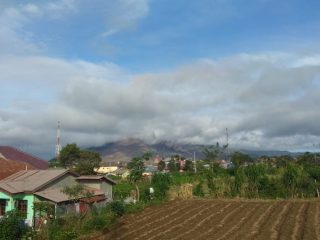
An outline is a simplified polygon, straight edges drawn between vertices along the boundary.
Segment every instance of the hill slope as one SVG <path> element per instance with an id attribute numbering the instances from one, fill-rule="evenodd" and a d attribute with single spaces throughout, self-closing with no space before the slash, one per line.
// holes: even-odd
<path id="1" fill-rule="evenodd" d="M 89 149 L 100 153 L 105 163 L 110 162 L 128 162 L 134 157 L 142 156 L 141 155 L 146 152 L 151 152 L 156 155 L 161 155 L 165 157 L 168 157 L 174 154 L 178 154 L 185 157 L 189 158 L 193 158 L 194 152 L 197 160 L 203 158 L 203 150 L 206 146 L 202 145 L 177 143 L 178 142 L 163 141 L 156 143 L 152 144 L 148 144 L 143 141 L 139 139 L 130 138 L 121 141 L 109 143 L 99 147 L 92 147 Z M 292 153 L 285 151 L 270 151 L 248 150 L 244 150 L 230 149 L 230 152 L 239 151 L 248 154 L 254 158 L 265 155 L 272 156 L 286 155 L 290 155 Z M 220 158 L 225 158 L 224 154 L 221 154 Z"/>

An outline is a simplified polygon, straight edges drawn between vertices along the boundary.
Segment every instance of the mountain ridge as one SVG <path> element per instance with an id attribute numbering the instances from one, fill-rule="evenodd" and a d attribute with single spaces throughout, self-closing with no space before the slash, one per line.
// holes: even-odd
<path id="1" fill-rule="evenodd" d="M 197 160 L 203 158 L 203 152 L 204 148 L 212 145 L 189 144 L 170 141 L 165 141 L 165 140 L 149 144 L 144 141 L 140 139 L 134 138 L 128 138 L 119 141 L 107 143 L 101 146 L 95 147 L 90 147 L 89 150 L 95 151 L 99 153 L 102 157 L 103 163 L 118 162 L 129 162 L 133 157 L 137 157 L 141 156 L 146 152 L 151 152 L 156 155 L 160 155 L 165 157 L 169 157 L 174 154 L 178 154 L 188 158 L 193 158 L 194 152 Z M 240 149 L 232 148 L 228 150 L 231 153 L 238 151 L 249 155 L 254 158 L 266 155 L 269 156 L 294 155 L 300 154 L 298 153 L 292 153 L 288 151 L 272 150 L 256 150 Z M 220 157 L 224 157 L 223 153 Z"/>

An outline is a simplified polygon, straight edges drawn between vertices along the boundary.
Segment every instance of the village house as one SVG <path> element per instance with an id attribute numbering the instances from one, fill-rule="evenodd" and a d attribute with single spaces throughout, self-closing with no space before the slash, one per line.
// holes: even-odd
<path id="1" fill-rule="evenodd" d="M 118 166 L 102 166 L 98 168 L 94 168 L 94 171 L 99 174 L 109 174 L 114 172 L 119 169 Z"/>
<path id="2" fill-rule="evenodd" d="M 37 221 L 34 209 L 35 202 L 49 202 L 54 204 L 55 212 L 63 214 L 63 213 L 71 208 L 78 212 L 85 211 L 88 204 L 101 203 L 112 200 L 112 186 L 117 184 L 109 178 L 96 176 L 84 176 L 80 177 L 64 169 L 53 169 L 51 170 L 33 170 L 21 171 L 10 176 L 0 181 L 0 217 L 2 217 L 9 211 L 16 209 L 20 211 L 25 217 L 25 222 L 30 226 L 34 226 Z M 61 191 L 67 186 L 76 186 L 78 183 L 83 184 L 85 189 L 91 196 L 84 196 L 73 199 Z"/>

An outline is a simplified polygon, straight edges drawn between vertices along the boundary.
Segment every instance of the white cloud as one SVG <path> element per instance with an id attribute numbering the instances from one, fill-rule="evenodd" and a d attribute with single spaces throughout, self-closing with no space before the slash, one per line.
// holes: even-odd
<path id="1" fill-rule="evenodd" d="M 33 1 L 26 3 L 21 3 L 17 1 L 7 2 L 0 3 L 0 37 L 0 54 L 18 54 L 22 55 L 43 53 L 48 51 L 47 43 L 48 39 L 45 38 L 40 41 L 36 33 L 36 29 L 32 29 L 32 24 L 37 24 L 42 21 L 46 21 L 50 29 L 50 24 L 59 23 L 61 29 L 66 26 L 65 22 L 70 23 L 79 21 L 79 17 L 96 18 L 92 21 L 104 21 L 105 28 L 100 30 L 102 32 L 96 32 L 97 36 L 91 36 L 93 40 L 98 36 L 108 36 L 133 28 L 137 22 L 148 14 L 149 6 L 149 0 L 124 0 L 108 1 L 94 0 L 90 1 L 82 0 L 60 0 L 54 1 Z M 92 23 L 97 25 L 97 22 Z M 27 30 L 26 26 L 30 27 Z M 72 32 L 72 29 L 67 30 Z"/>
<path id="2" fill-rule="evenodd" d="M 320 99 L 319 94 L 320 86 L 315 79 L 319 79 L 320 65 L 306 63 L 300 67 L 292 67 L 291 63 L 310 57 L 306 56 L 267 53 L 254 55 L 240 55 L 218 60 L 200 60 L 189 65 L 182 66 L 171 72 L 153 74 L 129 75 L 116 65 L 107 63 L 97 64 L 81 61 L 69 61 L 44 57 L 12 57 L 8 59 L 0 59 L 0 70 L 3 89 L 14 86 L 15 90 L 1 96 L 0 128 L 1 139 L 0 144 L 10 143 L 25 146 L 41 146 L 45 149 L 53 148 L 56 122 L 58 120 L 62 121 L 64 143 L 77 142 L 85 146 L 96 145 L 126 137 L 137 137 L 152 141 L 165 139 L 197 143 L 213 143 L 224 140 L 224 133 L 226 126 L 230 132 L 230 141 L 233 146 L 256 148 L 301 149 L 311 145 L 320 137 L 317 121 L 320 117 L 317 106 Z"/>
<path id="3" fill-rule="evenodd" d="M 106 19 L 107 29 L 103 35 L 106 37 L 114 34 L 120 31 L 126 30 L 131 28 L 135 26 L 138 21 L 143 18 L 146 17 L 149 11 L 149 4 L 150 0 L 118 0 L 112 2 L 110 7 L 106 9 L 105 18 Z"/>

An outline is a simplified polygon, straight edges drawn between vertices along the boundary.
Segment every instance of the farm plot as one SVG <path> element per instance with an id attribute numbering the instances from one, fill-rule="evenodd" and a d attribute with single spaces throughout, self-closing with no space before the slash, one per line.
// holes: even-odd
<path id="1" fill-rule="evenodd" d="M 98 239 L 141 240 L 145 239 L 152 240 L 182 240 L 190 239 L 194 240 L 209 239 L 219 240 L 248 239 L 260 240 L 269 239 L 273 240 L 278 239 L 320 239 L 320 201 L 313 200 L 307 201 L 301 200 L 293 201 L 256 201 L 224 200 L 187 200 L 183 201 L 173 201 L 160 206 L 150 207 L 141 213 L 129 216 L 122 219 L 121 225 Z"/>

